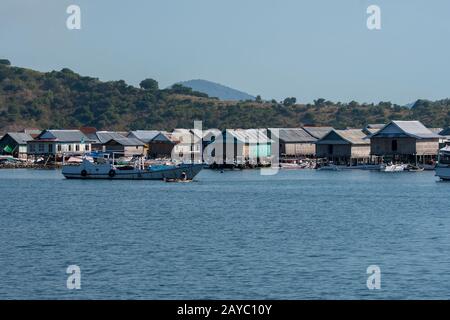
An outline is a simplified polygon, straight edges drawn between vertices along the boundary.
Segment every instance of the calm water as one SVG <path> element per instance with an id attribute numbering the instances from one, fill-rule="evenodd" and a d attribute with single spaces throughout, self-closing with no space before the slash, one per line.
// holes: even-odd
<path id="1" fill-rule="evenodd" d="M 194 183 L 182 184 L 145 181 L 78 181 L 64 180 L 58 171 L 20 170 L 0 170 L 0 298 L 63 299 L 100 298 L 143 299 L 315 299 L 450 298 L 450 183 L 439 183 L 432 172 L 412 173 L 285 171 L 273 177 L 261 176 L 258 171 L 224 172 L 203 171 Z M 66 285 L 66 267 L 72 263 L 81 267 L 81 290 L 67 290 Z M 382 290 L 368 291 L 366 268 L 373 264 L 379 265 L 382 273 Z"/>

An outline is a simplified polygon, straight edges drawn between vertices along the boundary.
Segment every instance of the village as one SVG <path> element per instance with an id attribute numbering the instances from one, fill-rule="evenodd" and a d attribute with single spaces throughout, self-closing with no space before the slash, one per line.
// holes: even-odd
<path id="1" fill-rule="evenodd" d="M 88 127 L 68 130 L 64 129 L 52 130 L 25 129 L 20 132 L 7 132 L 0 138 L 0 168 L 52 168 L 60 166 L 62 162 L 79 162 L 83 154 L 94 153 L 116 154 L 118 159 L 124 162 L 136 156 L 143 156 L 148 162 L 173 163 L 203 163 L 206 167 L 214 169 L 242 169 L 269 166 L 275 162 L 287 169 L 316 168 L 325 169 L 339 166 L 351 168 L 379 168 L 383 165 L 404 165 L 416 170 L 434 169 L 440 149 L 450 144 L 450 128 L 428 128 L 418 121 L 392 121 L 386 124 L 369 124 L 363 128 L 349 128 L 341 130 L 330 127 L 308 126 L 296 128 L 220 129 L 174 129 L 173 131 L 137 130 L 127 132 L 101 131 Z"/>

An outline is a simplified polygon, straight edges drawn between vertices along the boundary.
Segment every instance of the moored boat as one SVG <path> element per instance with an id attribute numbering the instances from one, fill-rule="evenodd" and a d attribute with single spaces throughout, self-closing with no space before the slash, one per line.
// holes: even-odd
<path id="1" fill-rule="evenodd" d="M 446 146 L 446 147 L 440 150 L 438 162 L 435 168 L 435 174 L 442 180 L 450 181 L 450 146 Z"/>
<path id="2" fill-rule="evenodd" d="M 145 166 L 142 158 L 137 158 L 125 165 L 117 165 L 115 161 L 108 158 L 93 158 L 92 160 L 88 157 L 83 157 L 81 163 L 75 164 L 63 164 L 62 173 L 67 179 L 107 179 L 111 180 L 115 179 L 130 180 L 155 180 L 190 181 L 202 170 L 203 166 L 199 164 L 157 165 Z"/>

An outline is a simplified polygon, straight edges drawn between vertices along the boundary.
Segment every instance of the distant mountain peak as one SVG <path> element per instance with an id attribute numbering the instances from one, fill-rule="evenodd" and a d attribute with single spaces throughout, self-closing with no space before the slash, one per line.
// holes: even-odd
<path id="1" fill-rule="evenodd" d="M 213 97 L 219 98 L 221 100 L 237 101 L 242 100 L 255 100 L 255 97 L 249 94 L 214 82 L 206 80 L 200 79 L 193 79 L 193 80 L 178 82 L 178 84 L 182 84 L 184 86 L 192 88 L 193 90 L 208 94 L 208 96 Z"/>

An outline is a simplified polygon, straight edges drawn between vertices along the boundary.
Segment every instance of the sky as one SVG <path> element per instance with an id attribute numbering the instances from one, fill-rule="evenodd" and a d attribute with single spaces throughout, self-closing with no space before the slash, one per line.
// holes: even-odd
<path id="1" fill-rule="evenodd" d="M 410 103 L 420 98 L 434 100 L 450 97 L 450 1 L 445 0 L 239 0 L 41 0 L 0 0 L 0 58 L 8 58 L 13 65 L 44 71 L 58 70 L 67 67 L 83 75 L 96 77 L 102 80 L 122 80 L 137 86 L 144 78 L 155 78 L 163 88 L 176 82 L 194 79 L 204 79 L 220 83 L 268 99 L 282 99 L 292 95 L 300 102 L 310 102 L 318 98 L 344 102 L 355 100 L 361 102 L 391 101 L 400 104 Z M 81 8 L 81 30 L 70 30 L 66 27 L 67 7 L 73 3 Z M 368 30 L 367 25 L 367 6 L 375 4 L 381 8 L 381 30 Z"/>

